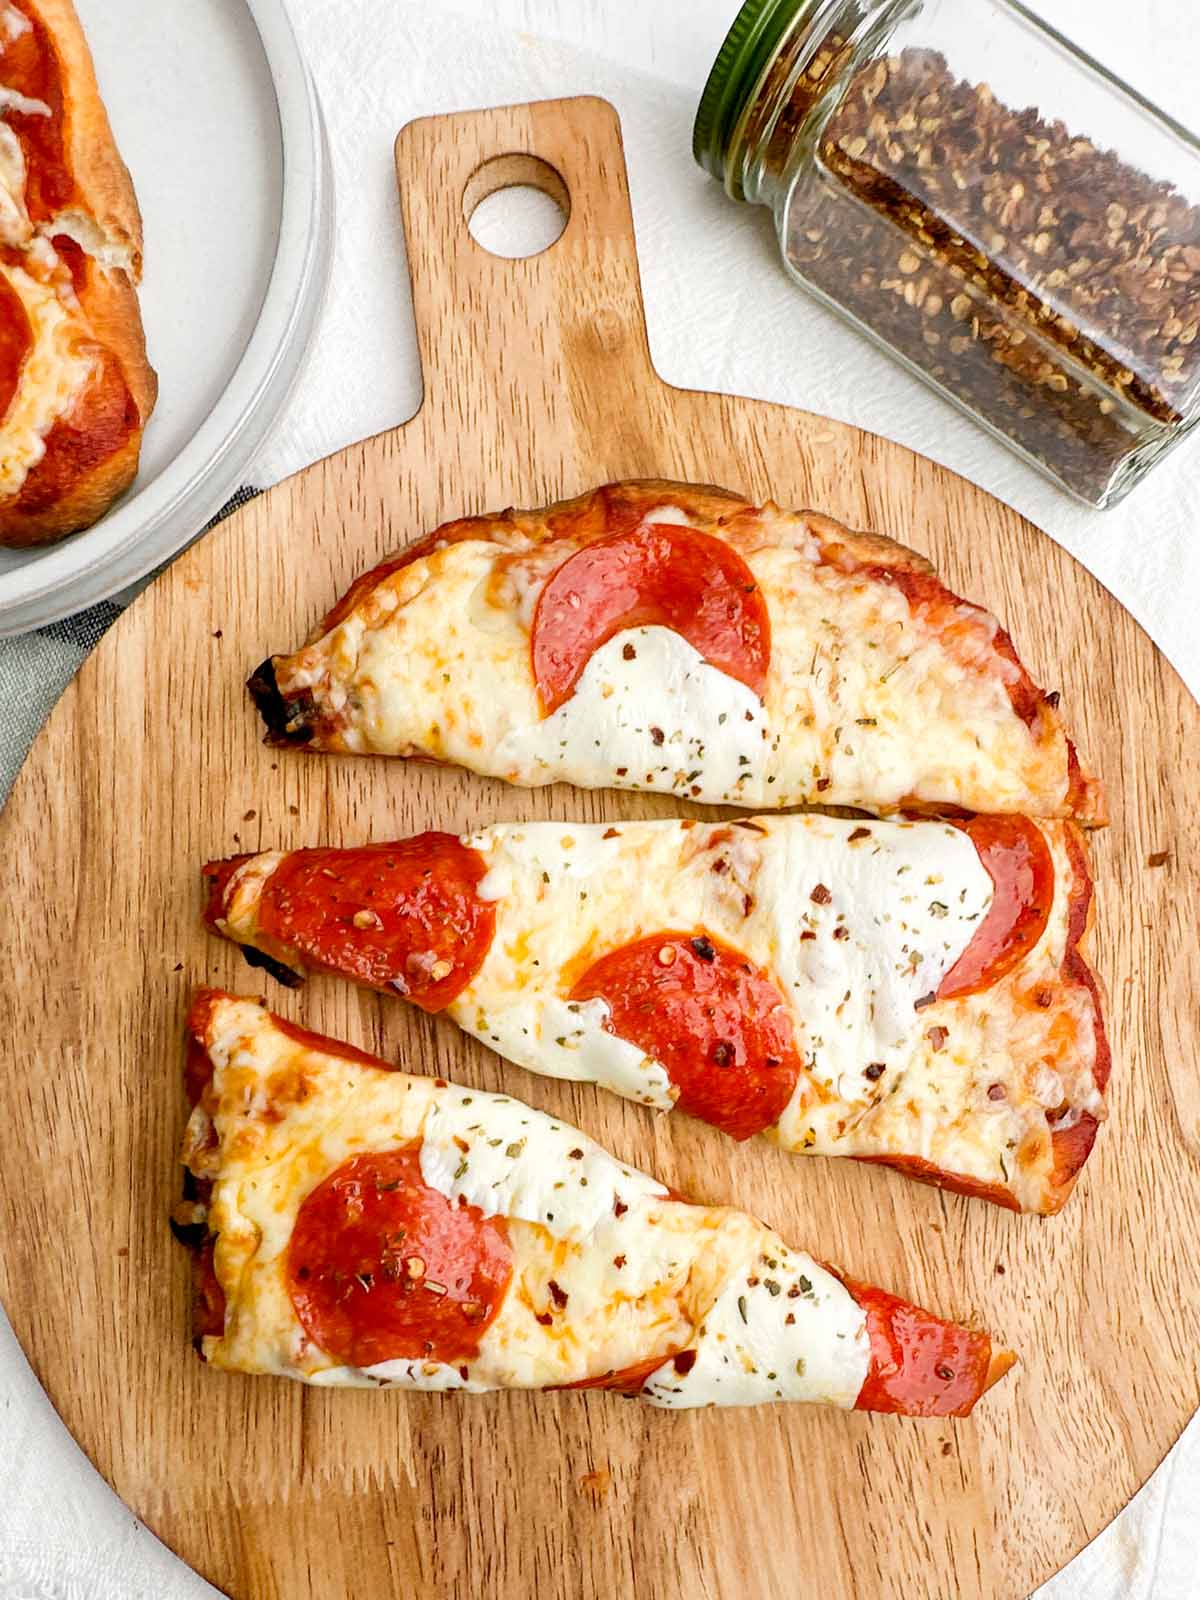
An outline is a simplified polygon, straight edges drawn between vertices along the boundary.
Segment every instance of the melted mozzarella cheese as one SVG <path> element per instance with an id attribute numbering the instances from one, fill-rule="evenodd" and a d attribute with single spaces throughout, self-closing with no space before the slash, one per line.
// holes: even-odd
<path id="1" fill-rule="evenodd" d="M 493 759 L 501 774 L 514 773 L 526 785 L 548 781 L 542 773 L 588 787 L 613 786 L 737 799 L 753 784 L 757 793 L 766 750 L 762 702 L 746 685 L 709 665 L 690 643 L 668 628 L 653 626 L 620 631 L 592 654 L 571 696 L 552 714 L 509 732 L 496 746 Z"/>
<path id="2" fill-rule="evenodd" d="M 858 822 L 814 816 L 756 819 L 752 830 L 668 821 L 620 825 L 505 824 L 468 836 L 465 842 L 483 854 L 488 870 L 480 889 L 496 905 L 496 934 L 480 971 L 449 1009 L 461 1026 L 524 1067 L 549 1075 L 593 1082 L 661 1109 L 671 1109 L 674 1092 L 662 1064 L 605 1032 L 606 1007 L 566 999 L 583 969 L 602 954 L 662 929 L 704 930 L 740 950 L 774 980 L 789 1011 L 807 1072 L 781 1122 L 779 1138 L 801 1145 L 812 1131 L 807 1117 L 816 1081 L 846 1104 L 867 1107 L 922 1050 L 925 1023 L 915 1003 L 931 994 L 963 951 L 992 901 L 992 882 L 967 835 L 943 823 Z M 879 1089 L 863 1070 L 879 1064 L 892 1076 Z"/>
<path id="3" fill-rule="evenodd" d="M 23 365 L 21 379 L 8 411 L 0 423 L 0 499 L 16 495 L 33 467 L 40 462 L 45 452 L 44 440 L 56 420 L 67 413 L 93 373 L 96 359 L 86 342 L 81 340 L 79 325 L 54 290 L 15 266 L 3 268 L 19 296 L 30 323 L 32 342 Z"/>
<path id="4" fill-rule="evenodd" d="M 683 1373 L 672 1360 L 647 1380 L 645 1396 L 655 1406 L 677 1409 L 710 1406 L 750 1405 L 777 1400 L 817 1402 L 852 1408 L 870 1369 L 870 1344 L 865 1314 L 843 1284 L 810 1256 L 781 1247 L 754 1257 L 752 1272 L 734 1274 L 706 1314 L 689 1351 L 696 1359 Z"/>
<path id="5" fill-rule="evenodd" d="M 628 1206 L 667 1193 L 664 1187 L 615 1161 L 599 1146 L 574 1129 L 509 1098 L 449 1088 L 432 1105 L 424 1126 L 420 1160 L 424 1181 L 452 1199 L 462 1198 L 487 1214 L 538 1223 L 559 1238 L 586 1237 L 620 1205 Z"/>
<path id="6" fill-rule="evenodd" d="M 48 117 L 52 115 L 50 106 L 43 101 L 25 96 L 15 90 L 0 84 L 0 114 L 11 111 L 24 115 L 32 115 Z"/>
<path id="7" fill-rule="evenodd" d="M 127 242 L 113 239 L 91 214 L 75 208 L 57 212 L 46 228 L 53 235 L 63 234 L 73 240 L 82 250 L 102 267 L 134 273 L 136 265 L 135 253 Z"/>

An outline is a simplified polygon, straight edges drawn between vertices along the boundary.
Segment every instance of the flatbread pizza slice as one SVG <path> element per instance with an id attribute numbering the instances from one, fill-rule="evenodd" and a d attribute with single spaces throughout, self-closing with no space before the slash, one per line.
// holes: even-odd
<path id="1" fill-rule="evenodd" d="M 301 649 L 265 660 L 248 683 L 273 743 L 311 750 L 424 758 L 534 788 L 552 783 L 662 791 L 704 802 L 772 809 L 804 804 L 859 807 L 873 813 L 946 807 L 1103 821 L 1100 786 L 1083 771 L 1057 710 L 1057 698 L 1036 687 L 995 617 L 949 592 L 923 558 L 886 538 L 853 532 L 823 515 L 756 506 L 724 490 L 652 481 L 615 484 L 541 511 L 507 512 L 448 523 L 356 581 Z"/>
<path id="2" fill-rule="evenodd" d="M 326 1386 L 397 1386 L 414 1390 L 615 1389 L 670 1409 L 799 1400 L 906 1415 L 963 1416 L 1016 1359 L 988 1337 L 840 1274 L 736 1209 L 687 1204 L 653 1179 L 622 1164 L 578 1131 L 515 1100 L 402 1073 L 352 1048 L 296 1028 L 251 1001 L 207 990 L 196 997 L 189 1020 L 189 1081 L 194 1101 L 183 1150 L 191 1196 L 176 1209 L 175 1230 L 196 1249 L 195 1339 L 205 1361 L 224 1370 L 278 1375 Z"/>
<path id="3" fill-rule="evenodd" d="M 147 360 L 136 289 L 142 267 L 142 226 L 133 187 L 114 142 L 85 38 L 70 0 L 0 0 L 0 545 L 30 547 L 93 524 L 136 475 L 144 427 L 156 401 L 157 379 Z"/>
<path id="4" fill-rule="evenodd" d="M 446 1015 L 504 1057 L 537 1073 L 597 1084 L 662 1111 L 682 1110 L 741 1140 L 759 1132 L 789 1151 L 867 1159 L 1014 1209 L 1054 1213 L 1066 1202 L 1104 1116 L 1109 1058 L 1097 982 L 1080 949 L 1089 923 L 1092 886 L 1080 835 L 1072 824 L 1003 816 L 942 821 L 849 820 L 810 814 L 708 823 L 677 820 L 597 824 L 499 824 L 462 838 L 439 832 L 359 848 L 276 851 L 209 864 L 207 923 L 287 983 L 310 971 L 333 973 Z"/>

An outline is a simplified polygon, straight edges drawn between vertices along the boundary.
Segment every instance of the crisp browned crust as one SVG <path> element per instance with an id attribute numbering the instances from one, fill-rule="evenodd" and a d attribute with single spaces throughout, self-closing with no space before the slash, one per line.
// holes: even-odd
<path id="1" fill-rule="evenodd" d="M 118 151 L 97 83 L 91 54 L 71 0 L 26 0 L 27 8 L 50 32 L 61 67 L 64 110 L 64 151 L 80 196 L 65 214 L 64 231 L 71 233 L 76 216 L 99 231 L 94 246 L 126 254 L 130 268 L 105 264 L 86 249 L 86 274 L 76 290 L 82 311 L 96 339 L 116 357 L 138 414 L 138 424 L 121 447 L 80 478 L 51 506 L 32 512 L 20 508 L 19 500 L 0 508 L 0 546 L 27 547 L 56 540 L 93 525 L 128 487 L 137 474 L 142 434 L 157 399 L 158 378 L 149 363 L 136 289 L 142 270 L 142 221 L 130 175 Z"/>
<path id="2" fill-rule="evenodd" d="M 108 244 L 130 252 L 133 283 L 140 281 L 142 260 L 142 221 L 130 175 L 118 151 L 97 82 L 90 49 L 71 0 L 23 0 L 27 8 L 50 32 L 63 70 L 65 152 L 85 210 L 101 229 Z"/>

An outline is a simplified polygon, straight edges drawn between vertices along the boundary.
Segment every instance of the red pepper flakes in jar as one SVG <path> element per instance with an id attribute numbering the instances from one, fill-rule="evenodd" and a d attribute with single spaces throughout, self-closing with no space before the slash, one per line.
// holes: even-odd
<path id="1" fill-rule="evenodd" d="M 694 128 L 694 154 L 732 197 L 770 206 L 774 213 L 786 267 L 795 279 L 1067 490 L 1096 506 L 1115 504 L 1200 415 L 1200 144 L 1012 0 L 748 0 L 734 22 L 705 89 Z"/>

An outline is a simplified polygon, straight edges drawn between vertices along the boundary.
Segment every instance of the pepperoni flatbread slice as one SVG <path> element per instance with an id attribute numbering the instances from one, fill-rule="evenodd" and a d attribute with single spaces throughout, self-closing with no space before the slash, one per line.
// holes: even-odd
<path id="1" fill-rule="evenodd" d="M 0 0 L 0 545 L 26 546 L 61 537 L 95 522 L 136 474 L 143 430 L 156 400 L 156 377 L 148 364 L 135 286 L 141 275 L 141 221 L 129 176 L 118 154 L 100 96 L 88 47 L 70 0 Z"/>
<path id="2" fill-rule="evenodd" d="M 1072 824 L 1009 816 L 891 822 L 804 815 L 708 822 L 496 825 L 458 841 L 434 832 L 392 845 L 243 856 L 206 867 L 208 924 L 294 983 L 309 971 L 335 973 L 441 1011 L 510 1061 L 547 1075 L 598 1084 L 657 1109 L 689 1112 L 739 1140 L 760 1132 L 789 1151 L 864 1158 L 1015 1209 L 1054 1213 L 1066 1201 L 1104 1115 L 1109 1056 L 1096 979 L 1080 952 L 1090 916 L 1091 884 L 1080 836 Z"/>
<path id="3" fill-rule="evenodd" d="M 249 681 L 272 744 L 438 760 L 529 787 L 567 780 L 582 786 L 656 790 L 706 802 L 772 809 L 808 803 L 861 808 L 875 814 L 947 808 L 1103 821 L 1101 788 L 1081 768 L 1052 696 L 1036 687 L 995 618 L 947 590 L 920 556 L 886 538 L 853 532 L 824 516 L 752 505 L 727 491 L 651 480 L 611 485 L 543 511 L 507 512 L 449 523 L 356 581 L 302 650 L 268 658 Z"/>
<path id="4" fill-rule="evenodd" d="M 799 1400 L 918 1416 L 964 1416 L 1016 1359 L 988 1337 L 832 1271 L 741 1211 L 686 1204 L 653 1179 L 623 1165 L 578 1131 L 514 1100 L 401 1073 L 348 1047 L 291 1028 L 252 1001 L 204 990 L 189 1017 L 189 1052 L 207 1059 L 208 1072 L 188 1071 L 197 1096 L 182 1150 L 191 1192 L 176 1228 L 196 1250 L 196 1344 L 207 1363 L 226 1370 L 279 1375 L 325 1386 L 399 1386 L 417 1390 L 616 1389 L 668 1409 Z"/>

